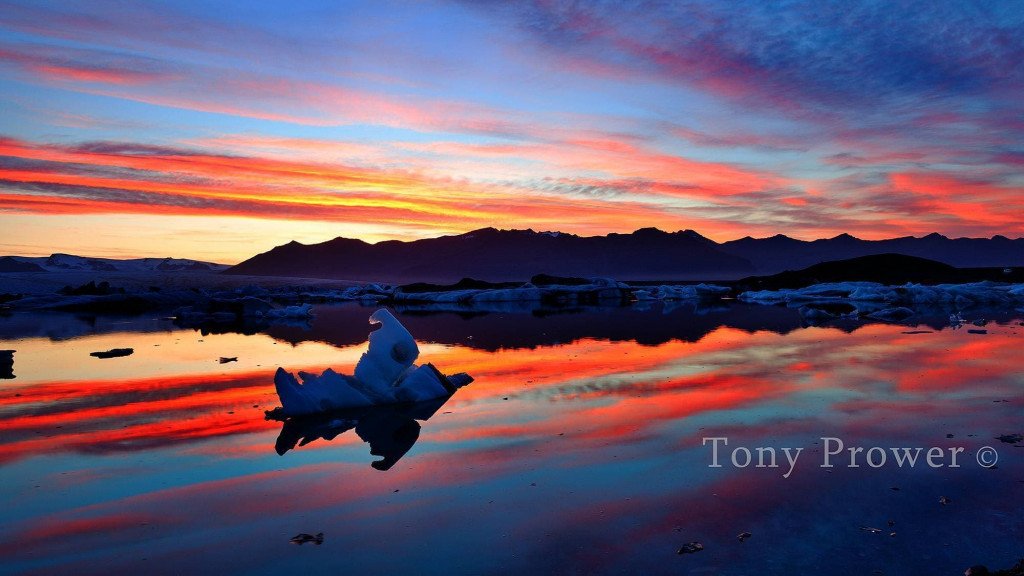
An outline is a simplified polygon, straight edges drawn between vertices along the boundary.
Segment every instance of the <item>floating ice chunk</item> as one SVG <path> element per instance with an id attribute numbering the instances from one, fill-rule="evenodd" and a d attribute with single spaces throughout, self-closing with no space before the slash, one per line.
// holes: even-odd
<path id="1" fill-rule="evenodd" d="M 396 399 L 403 402 L 417 402 L 436 398 L 454 393 L 456 387 L 431 364 L 425 364 L 409 372 L 404 379 L 400 382 L 395 394 Z"/>
<path id="2" fill-rule="evenodd" d="M 312 315 L 312 304 L 291 305 L 281 309 L 274 309 L 268 310 L 263 314 L 264 318 L 272 319 L 306 318 Z"/>
<path id="3" fill-rule="evenodd" d="M 705 297 L 721 297 L 727 295 L 732 290 L 728 287 L 711 284 L 701 283 L 692 287 L 698 296 Z"/>
<path id="4" fill-rule="evenodd" d="M 355 368 L 355 377 L 361 384 L 377 393 L 387 396 L 393 395 L 393 385 L 409 370 L 419 353 L 415 339 L 388 310 L 381 308 L 370 316 L 370 323 L 379 323 L 382 327 L 370 333 L 368 350 L 361 357 Z"/>
<path id="5" fill-rule="evenodd" d="M 355 376 L 340 374 L 330 369 L 325 370 L 320 376 L 300 371 L 301 384 L 296 377 L 280 368 L 275 375 L 275 384 L 285 416 L 301 416 L 347 408 L 355 408 L 399 402 L 417 402 L 449 396 L 458 388 L 471 382 L 473 378 L 463 373 L 448 378 L 430 364 L 417 367 L 412 363 L 419 355 L 418 347 L 410 334 L 392 314 L 385 309 L 380 309 L 370 317 L 371 322 L 381 324 L 380 328 L 370 333 L 368 351 L 363 354 L 355 368 Z"/>
<path id="6" fill-rule="evenodd" d="M 810 306 L 801 306 L 798 310 L 802 317 L 807 320 L 815 321 L 828 320 L 836 318 L 836 314 L 824 309 Z"/>
<path id="7" fill-rule="evenodd" d="M 640 289 L 634 290 L 634 297 L 639 301 L 648 301 L 655 300 L 656 298 L 651 291 Z"/>
<path id="8" fill-rule="evenodd" d="M 894 308 L 888 308 L 871 313 L 866 316 L 874 319 L 886 321 L 901 321 L 913 315 L 914 311 L 905 307 L 898 307 Z"/>
<path id="9" fill-rule="evenodd" d="M 278 368 L 274 378 L 275 386 L 285 414 L 289 416 L 305 415 L 350 407 L 359 407 L 372 405 L 373 401 L 353 386 L 353 377 L 339 374 L 328 368 L 321 376 L 317 377 L 307 373 L 299 373 L 304 382 L 300 385 L 295 376 L 287 372 L 282 368 Z"/>

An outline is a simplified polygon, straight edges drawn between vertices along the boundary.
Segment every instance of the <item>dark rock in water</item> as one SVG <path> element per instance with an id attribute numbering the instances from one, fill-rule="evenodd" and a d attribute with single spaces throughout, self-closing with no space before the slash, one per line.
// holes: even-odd
<path id="1" fill-rule="evenodd" d="M 968 329 L 967 332 L 973 334 L 986 334 L 989 332 L 985 329 Z"/>
<path id="2" fill-rule="evenodd" d="M 994 438 L 1001 442 L 1011 444 L 1016 444 L 1021 443 L 1024 439 L 1024 435 L 1020 434 L 1007 434 Z"/>
<path id="3" fill-rule="evenodd" d="M 132 355 L 135 349 L 129 348 L 117 348 L 106 351 L 99 351 L 90 353 L 91 356 L 103 359 L 127 356 Z"/>
<path id="4" fill-rule="evenodd" d="M 13 370 L 14 356 L 15 350 L 0 350 L 0 379 L 14 379 L 15 377 Z"/>
<path id="5" fill-rule="evenodd" d="M 220 357 L 219 359 L 219 363 L 224 364 L 231 362 L 237 362 L 238 358 L 236 357 Z"/>
<path id="6" fill-rule="evenodd" d="M 119 292 L 113 292 L 109 294 L 89 295 L 70 298 L 66 301 L 52 304 L 49 309 L 71 312 L 81 312 L 93 314 L 139 314 L 156 309 L 160 306 L 159 300 L 153 299 L 151 294 L 126 294 Z"/>
<path id="7" fill-rule="evenodd" d="M 315 536 L 305 533 L 301 533 L 291 538 L 290 542 L 294 544 L 301 545 L 308 543 L 312 543 L 316 545 L 321 545 L 324 540 L 323 532 L 315 534 Z"/>
<path id="8" fill-rule="evenodd" d="M 954 438 L 954 435 L 950 433 L 946 435 L 946 438 Z"/>
<path id="9" fill-rule="evenodd" d="M 745 541 L 745 539 L 752 537 L 752 534 L 748 532 L 743 532 L 738 535 L 738 540 L 741 542 Z"/>
<path id="10" fill-rule="evenodd" d="M 2 293 L 4 294 L 0 294 L 0 304 L 6 304 L 23 298 L 23 294 Z"/>
<path id="11" fill-rule="evenodd" d="M 283 407 L 276 407 L 272 409 L 264 411 L 265 416 L 265 420 L 271 420 L 283 422 L 287 420 L 288 416 L 284 414 Z"/>
<path id="12" fill-rule="evenodd" d="M 677 553 L 678 555 L 695 553 L 703 550 L 704 548 L 703 544 L 699 542 L 691 542 L 684 545 L 678 549 Z"/>

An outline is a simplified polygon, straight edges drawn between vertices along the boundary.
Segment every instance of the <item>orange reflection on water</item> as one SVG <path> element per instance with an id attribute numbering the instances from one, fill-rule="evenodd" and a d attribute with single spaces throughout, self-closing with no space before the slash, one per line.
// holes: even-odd
<path id="1" fill-rule="evenodd" d="M 696 342 L 672 341 L 652 347 L 631 341 L 579 340 L 561 345 L 490 352 L 457 345 L 422 345 L 420 358 L 448 372 L 465 371 L 477 380 L 447 403 L 454 425 L 443 425 L 430 436 L 434 442 L 458 442 L 473 438 L 514 438 L 565 433 L 581 438 L 602 439 L 640 434 L 664 422 L 776 401 L 793 394 L 833 389 L 846 391 L 843 403 L 857 402 L 858 395 L 894 405 L 926 400 L 944 392 L 958 392 L 1019 394 L 1020 376 L 1015 367 L 1018 343 L 1015 327 L 991 327 L 993 334 L 978 336 L 950 330 L 908 336 L 900 327 L 870 324 L 851 333 L 816 327 L 782 335 L 766 331 L 751 333 L 721 326 Z M 213 335 L 198 339 L 195 334 L 175 332 L 131 336 L 160 351 L 135 363 L 96 363 L 104 377 L 121 366 L 130 371 L 117 379 L 73 378 L 65 367 L 55 369 L 67 379 L 39 382 L 42 376 L 29 365 L 29 383 L 0 390 L 1 462 L 46 451 L 143 448 L 272 430 L 277 424 L 263 421 L 263 411 L 277 405 L 271 377 L 275 364 L 317 372 L 329 366 L 348 373 L 365 346 L 335 348 L 322 344 L 279 345 L 265 336 Z M 250 361 L 218 365 L 210 352 L 226 349 Z M 76 345 L 77 349 L 98 347 L 124 337 L 110 336 Z M 32 346 L 23 346 L 17 360 L 32 356 Z M 155 375 L 143 378 L 129 376 L 134 369 Z M 244 441 L 223 449 L 246 451 Z M 251 358 L 260 358 L 265 367 L 254 368 Z"/>

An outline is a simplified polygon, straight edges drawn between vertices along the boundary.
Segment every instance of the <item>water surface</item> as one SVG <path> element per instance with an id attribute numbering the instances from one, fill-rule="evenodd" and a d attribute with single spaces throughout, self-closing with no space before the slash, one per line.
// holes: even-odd
<path id="1" fill-rule="evenodd" d="M 0 380 L 0 484 L 5 495 L 0 534 L 3 573 L 43 573 L 452 574 L 780 574 L 798 572 L 845 574 L 959 574 L 973 563 L 1008 568 L 1024 551 L 1024 450 L 994 437 L 1024 432 L 1024 329 L 1011 313 L 983 322 L 986 335 L 943 327 L 941 319 L 914 327 L 884 324 L 805 327 L 792 309 L 740 305 L 714 308 L 593 309 L 560 314 L 398 314 L 421 344 L 421 360 L 477 379 L 444 404 L 419 411 L 351 415 L 355 429 L 293 447 L 305 433 L 315 439 L 324 429 L 287 430 L 263 414 L 277 404 L 271 377 L 275 369 L 349 372 L 365 347 L 369 307 L 321 306 L 312 326 L 283 326 L 248 335 L 185 330 L 159 318 L 111 319 L 18 315 L 0 320 L 1 348 L 16 349 L 13 380 Z M 846 455 L 833 457 L 834 469 L 822 469 L 822 437 L 838 437 L 848 446 L 964 448 L 958 468 L 871 466 L 849 467 Z M 788 479 L 783 457 L 778 468 L 734 467 L 728 455 L 734 447 L 804 447 Z M 721 468 L 713 468 L 708 437 L 728 437 Z M 976 464 L 976 451 L 985 445 L 997 449 L 999 464 L 989 470 Z M 131 357 L 99 360 L 88 353 L 118 347 L 134 347 Z M 297 533 L 321 533 L 323 545 L 289 543 Z M 696 540 L 705 546 L 700 553 L 677 555 L 679 546 Z"/>

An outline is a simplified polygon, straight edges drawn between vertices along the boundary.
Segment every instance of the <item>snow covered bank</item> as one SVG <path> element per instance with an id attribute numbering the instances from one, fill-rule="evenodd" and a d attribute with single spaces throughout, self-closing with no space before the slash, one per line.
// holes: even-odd
<path id="1" fill-rule="evenodd" d="M 503 288 L 478 288 L 423 292 L 406 292 L 399 288 L 393 291 L 390 296 L 390 301 L 397 303 L 415 303 L 456 304 L 467 307 L 510 302 L 539 302 L 556 305 L 571 305 L 626 302 L 631 301 L 631 288 L 626 284 L 605 278 L 595 278 L 584 284 L 554 284 L 536 285 L 529 282 L 517 287 Z"/>
<path id="2" fill-rule="evenodd" d="M 743 292 L 737 298 L 742 301 L 768 305 L 785 305 L 799 308 L 807 319 L 825 319 L 843 316 L 849 317 L 863 316 L 886 321 L 897 321 L 905 319 L 921 309 L 941 309 L 954 313 L 982 307 L 1004 307 L 1013 308 L 1024 304 L 1024 284 L 1007 284 L 986 281 L 962 284 L 943 284 L 931 286 L 910 283 L 898 286 L 890 286 L 869 282 L 848 282 L 816 284 L 802 288 Z"/>

